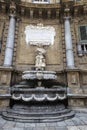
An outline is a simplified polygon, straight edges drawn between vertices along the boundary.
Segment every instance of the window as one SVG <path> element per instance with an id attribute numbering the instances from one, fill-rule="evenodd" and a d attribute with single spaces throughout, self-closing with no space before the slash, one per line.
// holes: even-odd
<path id="1" fill-rule="evenodd" d="M 82 56 L 83 54 L 87 54 L 87 25 L 80 25 L 79 28 L 79 42 L 77 48 L 78 46 L 78 52 L 79 56 Z"/>
<path id="2" fill-rule="evenodd" d="M 79 26 L 79 34 L 80 32 L 79 38 L 80 42 L 87 42 L 87 25 L 83 25 Z"/>
<path id="3" fill-rule="evenodd" d="M 76 2 L 82 2 L 84 0 L 73 0 Z"/>
<path id="4" fill-rule="evenodd" d="M 2 44 L 2 40 L 0 38 L 0 54 L 1 52 Z"/>
<path id="5" fill-rule="evenodd" d="M 44 3 L 49 3 L 48 0 L 33 0 L 33 3 L 41 3 L 46 4 Z"/>

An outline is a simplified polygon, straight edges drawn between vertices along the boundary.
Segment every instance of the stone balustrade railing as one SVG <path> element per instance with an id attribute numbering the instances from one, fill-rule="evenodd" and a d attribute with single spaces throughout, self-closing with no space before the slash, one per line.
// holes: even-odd
<path id="1" fill-rule="evenodd" d="M 77 46 L 78 55 L 81 56 L 84 54 L 87 54 L 87 43 L 79 43 Z"/>

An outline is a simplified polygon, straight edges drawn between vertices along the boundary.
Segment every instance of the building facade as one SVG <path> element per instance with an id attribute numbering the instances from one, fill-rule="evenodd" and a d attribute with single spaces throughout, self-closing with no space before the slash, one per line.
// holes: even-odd
<path id="1" fill-rule="evenodd" d="M 32 43 L 32 39 L 37 40 L 35 39 L 44 41 L 43 44 L 46 51 L 46 70 L 52 71 L 56 71 L 57 75 L 57 81 L 60 83 L 65 85 L 67 90 L 67 99 L 68 107 L 74 108 L 79 107 L 87 107 L 87 1 L 85 0 L 29 0 L 0 0 L 0 56 L 0 108 L 9 106 L 10 101 L 11 97 L 11 86 L 21 81 L 21 76 L 23 71 L 33 69 L 35 64 L 35 54 L 36 46 Z M 34 35 L 34 29 L 39 28 L 42 27 L 45 33 L 36 30 L 37 34 L 38 35 Z M 50 46 L 44 46 L 48 44 L 47 40 L 51 41 L 50 42 Z M 39 39 L 35 38 L 39 36 Z M 49 28 L 50 30 L 51 33 L 49 33 Z M 41 34 L 43 36 L 40 36 L 40 32 Z M 28 42 L 31 41 L 31 43 Z"/>

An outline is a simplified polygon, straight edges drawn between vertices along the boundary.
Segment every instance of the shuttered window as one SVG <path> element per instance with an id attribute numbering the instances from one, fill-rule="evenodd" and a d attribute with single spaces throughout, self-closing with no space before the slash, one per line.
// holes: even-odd
<path id="1" fill-rule="evenodd" d="M 79 26 L 79 38 L 80 42 L 87 42 L 87 25 L 83 25 Z"/>

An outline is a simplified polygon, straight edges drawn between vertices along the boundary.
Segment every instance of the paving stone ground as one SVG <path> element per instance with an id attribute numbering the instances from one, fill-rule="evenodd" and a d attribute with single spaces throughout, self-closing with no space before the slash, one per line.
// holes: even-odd
<path id="1" fill-rule="evenodd" d="M 0 115 L 0 130 L 87 130 L 87 111 L 86 113 L 82 112 L 78 113 L 77 113 L 74 115 L 76 116 L 71 119 L 69 119 L 62 121 L 58 122 L 44 123 L 22 123 L 10 121 L 4 120 Z"/>

